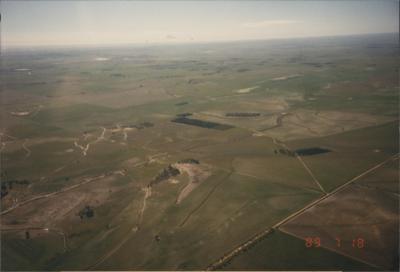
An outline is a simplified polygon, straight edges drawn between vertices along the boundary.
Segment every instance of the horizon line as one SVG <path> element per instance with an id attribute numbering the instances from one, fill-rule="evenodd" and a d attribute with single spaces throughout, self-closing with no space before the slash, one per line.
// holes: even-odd
<path id="1" fill-rule="evenodd" d="M 339 37 L 362 36 L 385 34 L 399 34 L 399 32 L 373 32 L 371 33 L 356 33 L 350 34 L 328 35 L 303 36 L 281 37 L 264 38 L 244 39 L 211 40 L 209 41 L 179 41 L 159 42 L 155 41 L 151 42 L 128 42 L 106 43 L 82 43 L 60 44 L 42 44 L 22 45 L 16 44 L 6 45 L 0 42 L 0 46 L 1 51 L 15 50 L 32 49 L 56 49 L 79 48 L 101 48 L 108 47 L 141 46 L 162 46 L 185 45 L 208 44 L 234 43 L 247 42 L 255 42 L 270 41 L 281 40 L 304 39 L 320 38 Z"/>

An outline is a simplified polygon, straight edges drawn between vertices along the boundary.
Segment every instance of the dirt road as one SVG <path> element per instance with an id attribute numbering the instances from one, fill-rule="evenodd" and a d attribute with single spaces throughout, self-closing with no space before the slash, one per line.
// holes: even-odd
<path id="1" fill-rule="evenodd" d="M 27 148 L 26 144 L 28 140 L 29 139 L 25 139 L 25 140 L 22 145 L 23 149 L 27 152 L 25 158 L 25 159 L 29 157 L 31 154 L 31 150 L 28 148 Z"/>
<path id="2" fill-rule="evenodd" d="M 121 240 L 116 246 L 111 249 L 92 265 L 86 270 L 93 270 L 105 261 L 121 248 L 139 229 L 140 226 L 143 219 L 143 215 L 146 208 L 146 203 L 147 199 L 151 196 L 151 186 L 147 186 L 142 189 L 145 193 L 143 199 L 142 206 L 138 214 L 138 225 L 132 228 L 129 233 L 126 234 L 124 239 Z"/>
<path id="3" fill-rule="evenodd" d="M 388 162 L 397 158 L 398 160 L 399 152 L 384 161 L 372 167 L 348 181 L 331 192 L 321 197 L 302 208 L 296 212 L 286 217 L 271 227 L 266 229 L 255 235 L 229 252 L 224 255 L 216 261 L 207 267 L 206 270 L 214 270 L 219 269 L 224 266 L 224 265 L 257 241 L 272 233 L 274 229 L 279 229 L 280 226 L 294 218 L 298 216 L 307 210 L 313 207 L 319 203 L 323 200 L 335 194 L 344 189 L 351 184 L 357 180 L 381 167 Z"/>
<path id="4" fill-rule="evenodd" d="M 142 221 L 144 212 L 146 208 L 146 203 L 147 199 L 151 196 L 151 186 L 147 186 L 143 188 L 145 194 L 143 198 L 142 206 L 139 212 L 138 216 L 139 220 L 139 225 Z"/>
<path id="5" fill-rule="evenodd" d="M 87 144 L 86 145 L 86 146 L 79 145 L 77 141 L 74 142 L 74 145 L 82 150 L 83 157 L 84 156 L 86 156 L 88 151 L 89 151 L 90 145 L 92 145 L 102 140 L 105 140 L 105 138 L 104 136 L 107 128 L 101 127 L 102 131 L 101 135 L 95 140 Z"/>
<path id="6" fill-rule="evenodd" d="M 98 176 L 84 178 L 84 181 L 80 183 L 64 188 L 58 191 L 46 194 L 36 196 L 30 199 L 17 203 L 13 206 L 3 211 L 1 211 L 0 215 L 3 215 L 8 213 L 18 208 L 34 201 L 40 200 L 40 199 L 52 197 L 59 194 L 75 189 L 79 187 L 110 175 L 114 174 L 114 172 L 110 172 L 112 173 L 103 174 Z"/>

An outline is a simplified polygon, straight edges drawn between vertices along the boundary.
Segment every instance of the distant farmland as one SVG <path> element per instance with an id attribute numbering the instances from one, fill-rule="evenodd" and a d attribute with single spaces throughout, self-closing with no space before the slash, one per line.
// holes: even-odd
<path id="1" fill-rule="evenodd" d="M 99 48 L 60 48 L 2 53 L 3 71 L 0 107 L 4 122 L 0 123 L 1 187 L 1 271 L 90 270 L 225 270 L 355 270 L 359 271 L 398 270 L 399 189 L 398 184 L 399 134 L 398 37 L 392 33 L 360 36 L 193 44 L 148 45 Z M 335 238 L 340 238 L 340 249 Z"/>

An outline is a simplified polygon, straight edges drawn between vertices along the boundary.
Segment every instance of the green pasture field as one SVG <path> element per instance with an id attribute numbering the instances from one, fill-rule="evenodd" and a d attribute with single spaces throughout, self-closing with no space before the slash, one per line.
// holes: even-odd
<path id="1" fill-rule="evenodd" d="M 186 45 L 140 46 L 135 47 L 38 50 L 34 54 L 22 51 L 7 52 L 2 60 L 1 73 L 5 75 L 0 97 L 1 121 L 0 130 L 1 180 L 7 193 L 1 200 L 2 219 L 1 232 L 1 270 L 202 270 L 261 231 L 267 229 L 324 195 L 319 186 L 329 192 L 392 156 L 398 153 L 398 74 L 397 37 L 387 35 Z M 324 249 L 305 249 L 302 241 L 277 231 L 236 257 L 223 269 L 241 270 L 264 269 L 306 269 L 367 270 L 371 267 Z M 392 178 L 398 166 L 391 162 L 383 172 L 372 173 L 362 182 L 394 193 L 398 192 Z M 171 122 L 178 114 L 191 113 L 187 118 L 230 125 L 230 129 L 222 130 Z M 184 165 L 181 173 L 148 187 L 160 173 L 184 159 L 198 160 L 200 164 Z M 299 158 L 283 151 L 315 147 L 325 148 L 332 152 Z M 95 216 L 81 219 L 79 214 L 87 205 L 93 208 Z M 182 191 L 195 182 L 195 188 L 177 205 L 177 199 Z M 65 234 L 67 247 L 64 253 L 62 236 L 43 230 L 47 228 L 57 229 Z M 27 240 L 22 229 L 39 228 L 38 234 Z M 228 117 L 225 113 L 258 113 L 257 117 Z M 12 180 L 27 180 L 30 184 L 7 187 Z"/>

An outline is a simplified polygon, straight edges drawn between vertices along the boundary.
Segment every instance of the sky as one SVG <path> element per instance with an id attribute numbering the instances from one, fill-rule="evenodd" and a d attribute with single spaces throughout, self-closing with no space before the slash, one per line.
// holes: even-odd
<path id="1" fill-rule="evenodd" d="M 80 0 L 60 1 L 35 1 L 3 0 L 0 2 L 1 16 L 1 44 L 3 48 L 18 46 L 87 45 L 100 45 L 141 43 L 182 43 L 228 41 L 233 40 L 256 40 L 297 37 L 330 36 L 375 33 L 399 32 L 399 0 L 327 1 L 271 1 L 265 0 L 253 1 L 249 0 L 223 1 L 204 0 L 200 1 L 89 1 Z"/>

